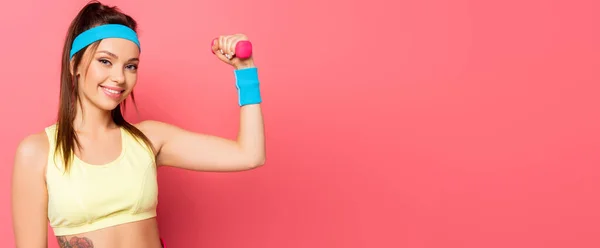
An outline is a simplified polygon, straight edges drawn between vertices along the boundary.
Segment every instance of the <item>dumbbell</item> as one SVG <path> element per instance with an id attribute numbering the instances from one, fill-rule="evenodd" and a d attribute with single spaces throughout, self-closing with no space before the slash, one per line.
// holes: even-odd
<path id="1" fill-rule="evenodd" d="M 243 41 L 239 41 L 236 45 L 235 50 L 235 54 L 234 56 L 239 58 L 241 59 L 245 59 L 250 57 L 252 53 L 252 44 L 250 41 L 244 40 Z M 229 59 L 233 58 L 228 54 L 224 55 Z M 211 49 L 212 51 L 212 46 L 216 40 L 217 39 L 214 39 L 211 44 Z M 222 53 L 223 55 L 223 51 L 219 51 Z"/>

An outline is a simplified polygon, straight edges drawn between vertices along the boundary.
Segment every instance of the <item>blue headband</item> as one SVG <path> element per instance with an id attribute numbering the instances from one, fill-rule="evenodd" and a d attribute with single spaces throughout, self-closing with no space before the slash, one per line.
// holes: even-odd
<path id="1" fill-rule="evenodd" d="M 109 38 L 120 38 L 129 40 L 133 42 L 141 49 L 140 43 L 137 36 L 136 32 L 128 27 L 123 25 L 117 24 L 105 24 L 87 30 L 82 33 L 75 38 L 73 42 L 72 47 L 70 51 L 70 59 L 72 59 L 73 55 L 82 49 L 95 42 L 102 39 Z"/>

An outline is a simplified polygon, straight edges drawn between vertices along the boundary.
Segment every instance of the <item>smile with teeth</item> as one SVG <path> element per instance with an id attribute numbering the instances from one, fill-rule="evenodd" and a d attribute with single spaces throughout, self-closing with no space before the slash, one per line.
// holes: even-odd
<path id="1" fill-rule="evenodd" d="M 100 86 L 105 94 L 110 97 L 113 98 L 119 98 L 124 91 L 124 90 L 119 91 L 119 90 L 112 89 L 102 86 Z"/>

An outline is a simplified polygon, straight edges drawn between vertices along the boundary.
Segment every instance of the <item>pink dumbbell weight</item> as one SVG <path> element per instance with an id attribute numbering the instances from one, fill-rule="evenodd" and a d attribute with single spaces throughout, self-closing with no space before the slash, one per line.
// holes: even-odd
<path id="1" fill-rule="evenodd" d="M 241 59 L 245 59 L 250 57 L 252 53 L 252 43 L 249 41 L 243 40 L 245 41 L 240 41 L 236 44 L 235 51 L 235 56 Z M 214 43 L 215 43 L 216 39 L 214 39 L 211 44 L 211 48 Z"/>

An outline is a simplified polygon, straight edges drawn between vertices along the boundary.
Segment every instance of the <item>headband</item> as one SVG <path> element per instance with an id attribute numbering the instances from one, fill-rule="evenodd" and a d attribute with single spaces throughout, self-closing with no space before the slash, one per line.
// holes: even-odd
<path id="1" fill-rule="evenodd" d="M 70 53 L 70 59 L 72 59 L 73 55 L 78 52 L 92 43 L 102 39 L 109 38 L 120 38 L 129 40 L 133 42 L 141 49 L 140 43 L 137 36 L 136 32 L 130 28 L 126 26 L 118 24 L 105 24 L 87 30 L 80 34 L 74 39 Z"/>

